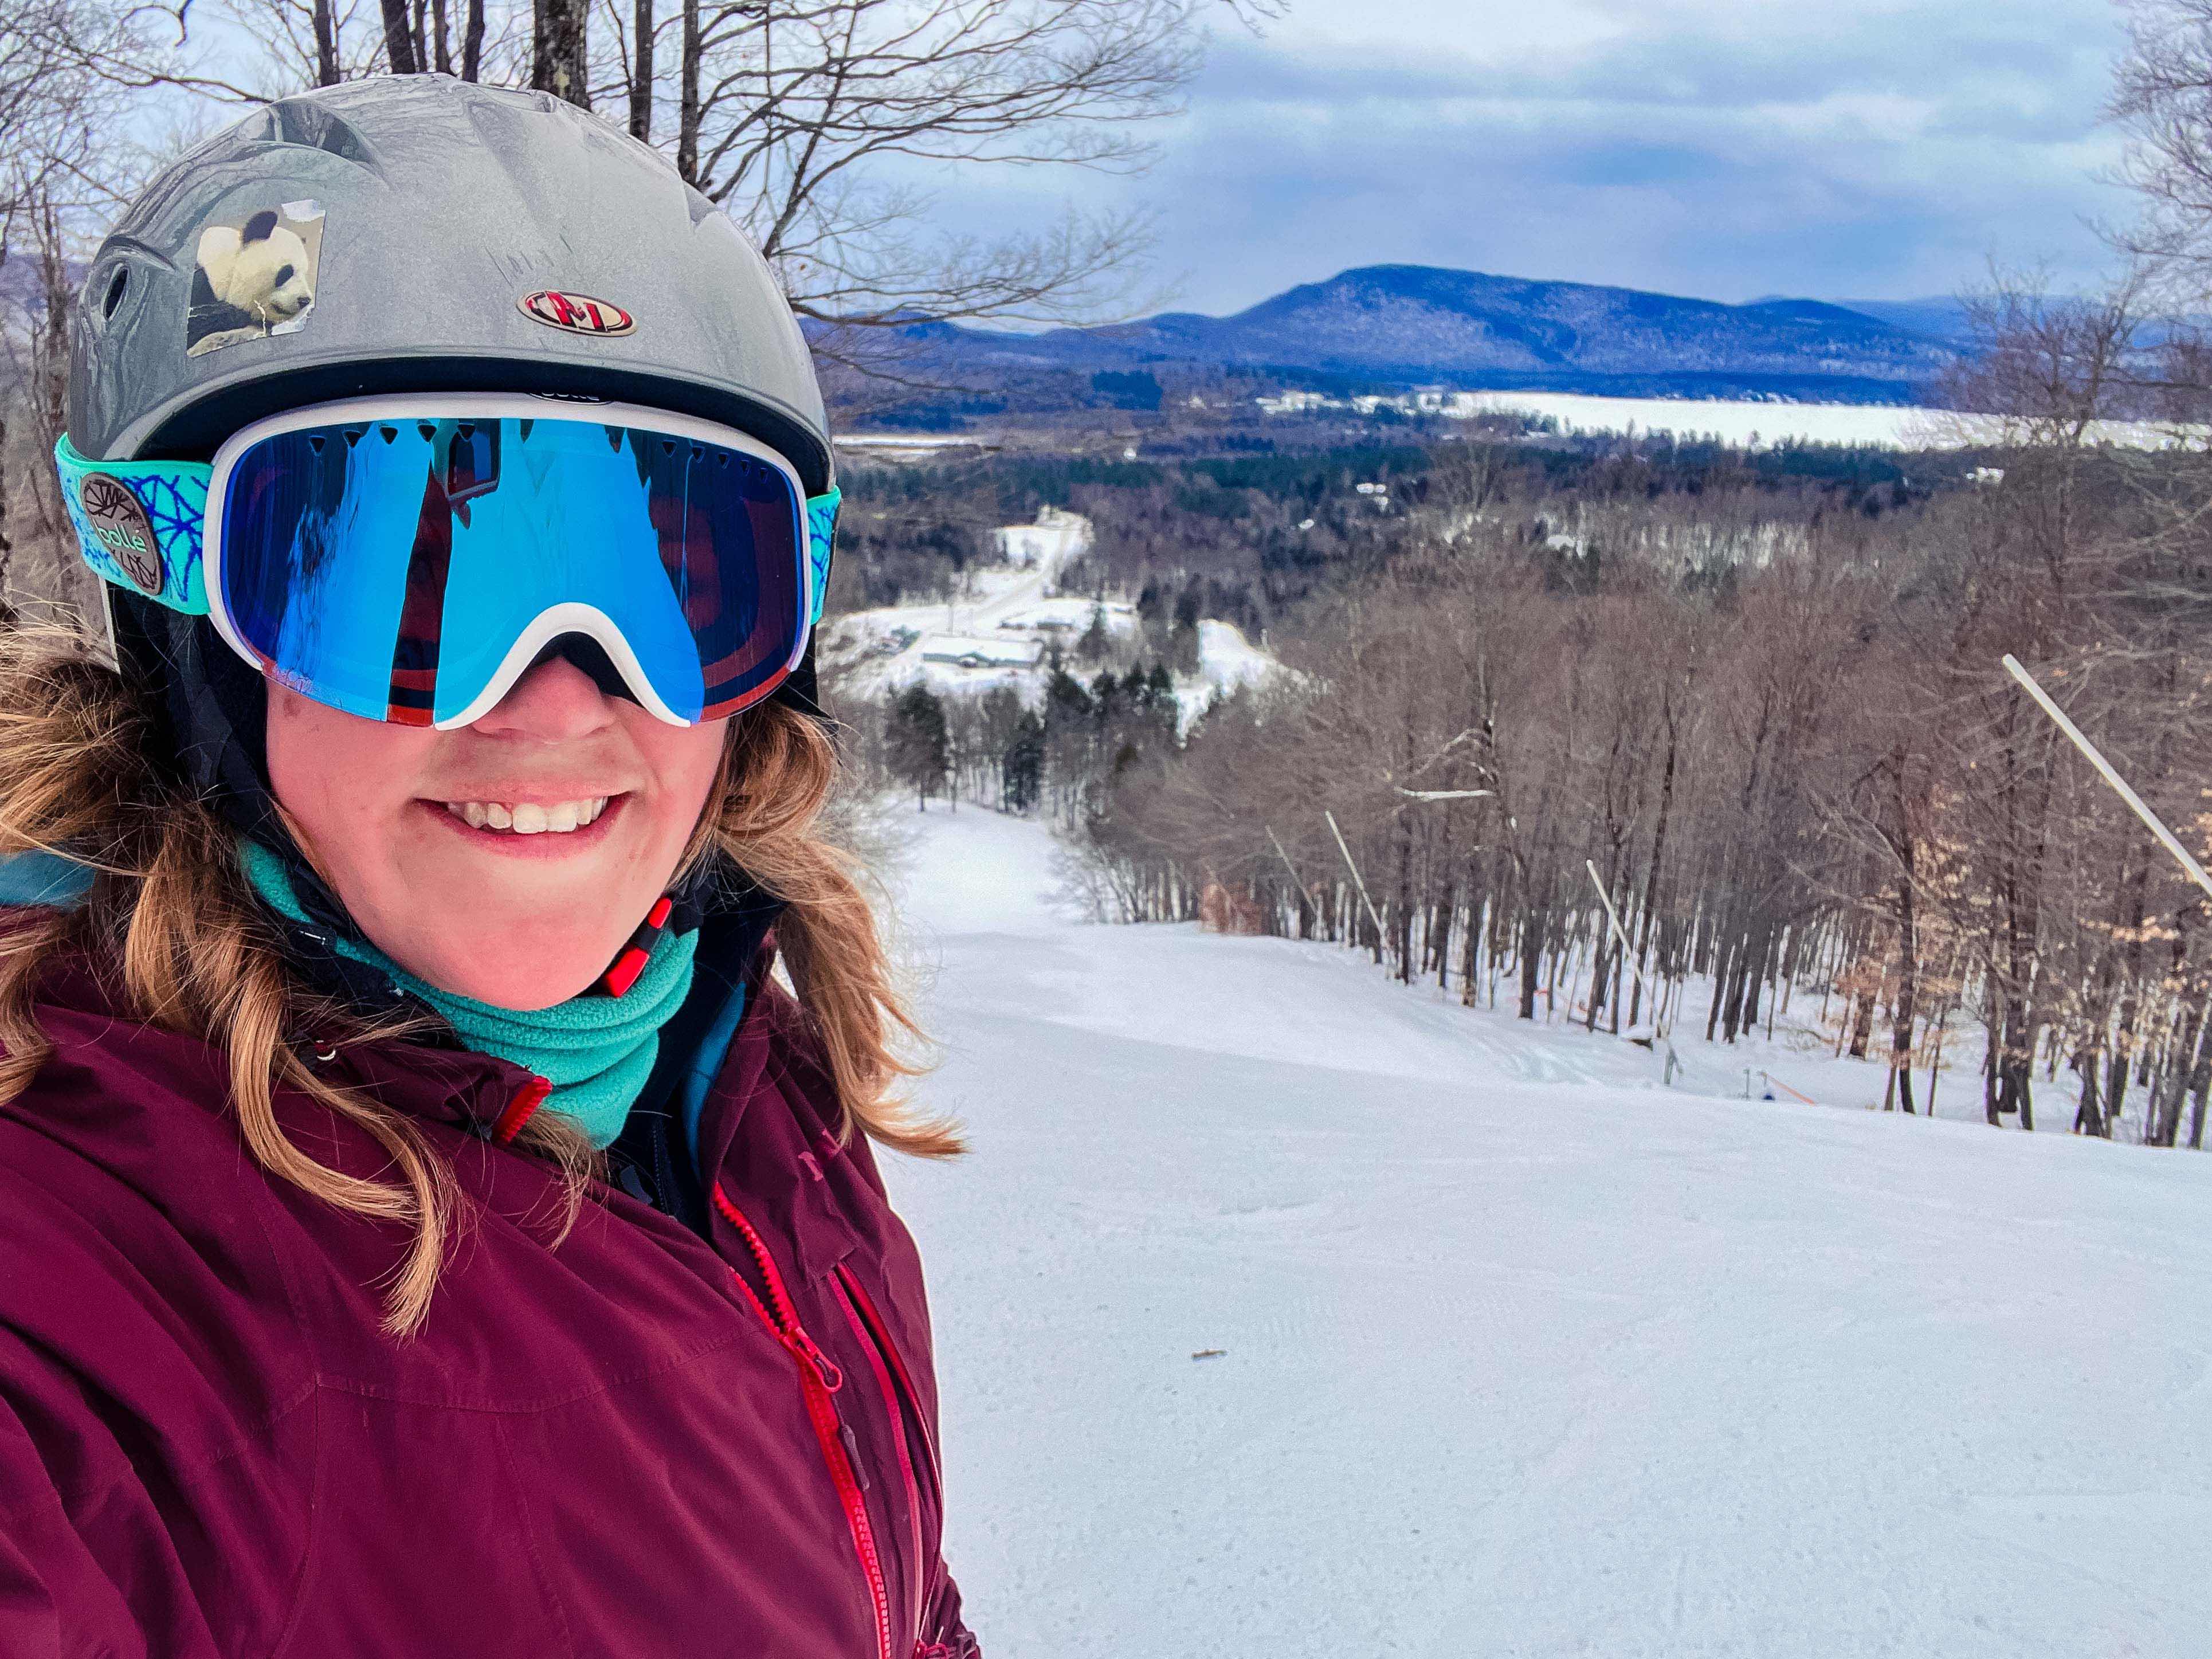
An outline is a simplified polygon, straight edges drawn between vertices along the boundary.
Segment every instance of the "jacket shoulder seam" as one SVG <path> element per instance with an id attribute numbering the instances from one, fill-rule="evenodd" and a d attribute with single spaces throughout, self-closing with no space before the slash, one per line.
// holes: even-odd
<path id="1" fill-rule="evenodd" d="M 751 1340 L 753 1333 L 742 1327 L 672 1357 L 592 1385 L 512 1403 L 471 1401 L 369 1381 L 332 1375 L 319 1376 L 317 1385 L 334 1392 L 394 1403 L 495 1417 L 523 1417 L 538 1415 L 600 1397 L 656 1376 L 684 1369 L 704 1358 Z"/>

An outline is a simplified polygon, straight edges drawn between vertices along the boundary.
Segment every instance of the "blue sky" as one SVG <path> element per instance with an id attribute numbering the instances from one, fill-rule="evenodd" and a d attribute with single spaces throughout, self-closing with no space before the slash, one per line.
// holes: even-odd
<path id="1" fill-rule="evenodd" d="M 1140 180 L 1012 180 L 949 205 L 962 218 L 1056 195 L 1095 206 L 1142 201 L 1158 214 L 1157 292 L 1181 308 L 1225 312 L 1353 264 L 1402 261 L 1620 284 L 1738 301 L 1772 293 L 1898 299 L 1952 292 L 1978 278 L 1990 258 L 2047 262 L 2062 286 L 2094 281 L 2107 258 L 2086 220 L 2124 218 L 2128 197 L 2095 176 L 2118 161 L 2120 136 L 2099 123 L 2123 21 L 2111 0 L 1292 0 L 1292 13 L 1257 38 L 1224 27 L 1183 116 L 1162 129 L 1160 160 Z"/>

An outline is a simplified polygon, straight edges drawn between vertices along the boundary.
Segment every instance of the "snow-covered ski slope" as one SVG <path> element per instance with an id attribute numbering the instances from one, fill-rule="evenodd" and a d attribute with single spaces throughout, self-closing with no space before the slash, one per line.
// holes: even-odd
<path id="1" fill-rule="evenodd" d="M 970 810 L 929 816 L 905 887 L 945 1056 L 925 1098 L 965 1120 L 974 1152 L 945 1167 L 886 1160 L 932 1273 L 950 1488 L 949 1554 L 990 1659 L 1365 1659 L 1365 1656 L 2064 1656 L 2212 1654 L 2212 1585 L 2200 1556 L 2212 1519 L 2212 1158 L 1946 1122 L 1659 1090 L 1640 1050 L 1434 1003 L 1339 951 L 1164 927 L 1083 926 L 1054 914 L 1048 840 L 1038 827 Z"/>

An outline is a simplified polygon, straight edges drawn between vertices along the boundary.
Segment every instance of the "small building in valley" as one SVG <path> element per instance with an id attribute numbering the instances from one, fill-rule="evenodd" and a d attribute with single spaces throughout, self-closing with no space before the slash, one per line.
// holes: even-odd
<path id="1" fill-rule="evenodd" d="M 924 637 L 921 648 L 924 663 L 969 669 L 1033 669 L 1042 660 L 1043 646 L 1035 640 L 984 637 L 935 633 Z"/>

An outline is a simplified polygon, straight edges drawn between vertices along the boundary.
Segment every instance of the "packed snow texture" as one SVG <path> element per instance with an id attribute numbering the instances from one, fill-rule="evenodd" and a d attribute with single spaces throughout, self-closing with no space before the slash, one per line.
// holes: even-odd
<path id="1" fill-rule="evenodd" d="M 932 1272 L 949 1492 L 948 1553 L 990 1659 L 1345 1659 L 1346 1656 L 2063 1656 L 2202 1655 L 2212 1647 L 2212 1590 L 2196 1555 L 2212 1519 L 2212 1456 L 2203 1431 L 2212 1308 L 2212 1158 L 1849 1109 L 1718 1097 L 1740 1082 L 1734 1054 L 1686 1042 L 1690 1086 L 1661 1087 L 1652 1054 L 1613 1037 L 1526 1024 L 1398 986 L 1352 952 L 1288 941 L 1077 922 L 1058 904 L 1050 841 L 1036 825 L 969 809 L 926 817 L 903 890 L 943 1060 L 922 1099 L 964 1120 L 973 1152 L 943 1166 L 889 1159 L 888 1176 Z M 1791 1080 L 1818 1093 L 1819 1062 L 1803 1060 Z"/>

